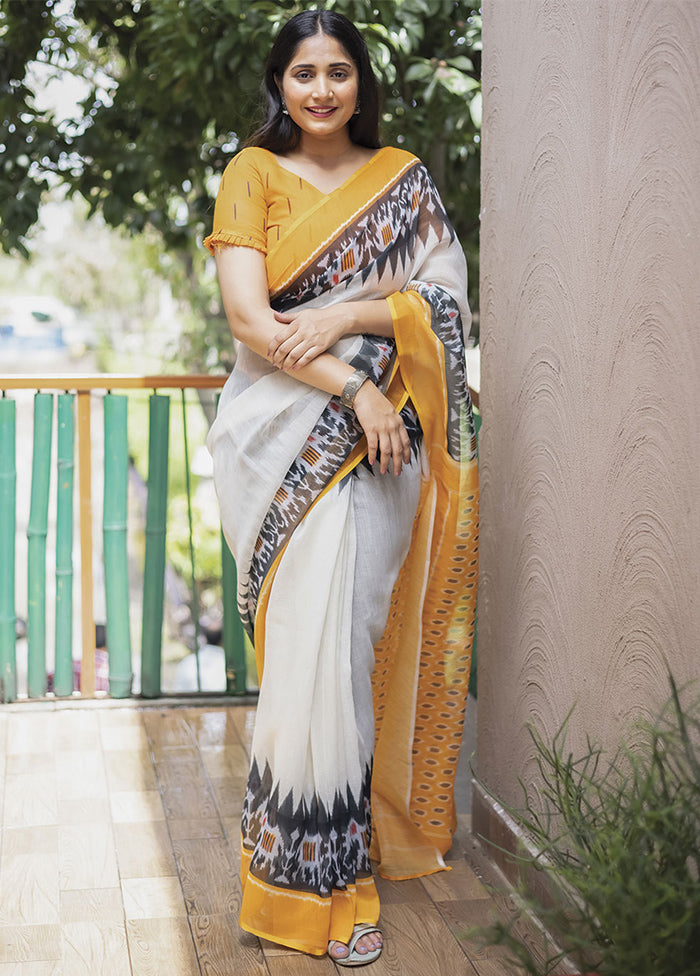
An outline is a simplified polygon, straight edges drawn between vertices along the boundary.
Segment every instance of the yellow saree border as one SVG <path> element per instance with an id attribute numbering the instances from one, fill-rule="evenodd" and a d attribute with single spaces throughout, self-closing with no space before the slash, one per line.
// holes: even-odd
<path id="1" fill-rule="evenodd" d="M 420 876 L 447 868 L 442 857 L 450 847 L 456 824 L 453 788 L 462 735 L 464 708 L 467 697 L 476 605 L 478 524 L 478 475 L 476 458 L 460 463 L 447 452 L 447 399 L 441 343 L 431 329 L 431 309 L 418 293 L 409 291 L 389 297 L 402 377 L 421 422 L 431 476 L 424 484 L 409 551 L 394 589 L 386 630 L 375 650 L 376 663 L 373 676 L 376 734 L 372 795 L 373 836 L 371 854 L 379 863 L 380 875 L 396 880 Z"/>
<path id="2" fill-rule="evenodd" d="M 243 895 L 240 920 L 241 927 L 252 934 L 268 940 L 272 931 L 281 944 L 305 953 L 317 956 L 325 954 L 328 941 L 333 940 L 347 943 L 356 924 L 376 924 L 379 917 L 380 904 L 373 876 L 359 877 L 344 890 L 334 889 L 330 896 L 322 897 L 310 892 L 300 892 L 270 885 L 248 872 L 251 853 L 241 844 L 241 876 L 243 880 Z M 246 919 L 263 919 L 268 926 L 264 932 Z"/>
<path id="3" fill-rule="evenodd" d="M 323 196 L 292 223 L 281 240 L 270 248 L 266 261 L 269 288 L 272 299 L 279 294 L 323 253 L 344 228 L 364 212 L 369 211 L 374 204 L 406 171 L 420 161 L 406 151 L 385 146 L 353 174 L 342 186 L 332 193 Z M 306 234 L 302 232 L 305 226 L 312 228 L 312 233 Z M 368 194 L 368 182 L 371 178 L 373 187 Z M 309 251 L 309 240 L 316 242 L 313 248 Z"/>

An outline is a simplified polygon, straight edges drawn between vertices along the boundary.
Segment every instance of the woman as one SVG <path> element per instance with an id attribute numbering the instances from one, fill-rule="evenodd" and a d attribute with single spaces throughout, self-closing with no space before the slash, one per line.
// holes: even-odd
<path id="1" fill-rule="evenodd" d="M 224 528 L 239 568 L 239 612 L 255 643 L 261 687 L 242 824 L 243 929 L 316 956 L 327 952 L 342 966 L 374 961 L 381 951 L 378 898 L 370 870 L 370 854 L 385 877 L 399 879 L 442 870 L 456 822 L 452 793 L 467 689 L 476 581 L 476 471 L 474 430 L 465 373 L 464 336 L 469 324 L 464 256 L 429 176 L 419 160 L 403 150 L 378 147 L 378 90 L 363 40 L 350 21 L 335 12 L 314 10 L 298 14 L 282 28 L 265 67 L 268 119 L 224 171 L 208 247 L 215 255 L 224 304 L 240 352 L 209 437 Z"/>

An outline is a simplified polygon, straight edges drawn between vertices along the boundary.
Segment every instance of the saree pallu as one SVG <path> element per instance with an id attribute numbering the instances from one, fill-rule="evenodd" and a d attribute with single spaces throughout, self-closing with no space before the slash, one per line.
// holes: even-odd
<path id="1" fill-rule="evenodd" d="M 257 935 L 314 954 L 325 954 L 330 938 L 347 943 L 355 923 L 378 921 L 379 904 L 369 861 L 375 858 L 381 875 L 398 880 L 443 870 L 456 823 L 453 791 L 469 677 L 477 578 L 477 490 L 476 442 L 466 375 L 464 337 L 469 325 L 465 258 L 428 173 L 416 158 L 400 150 L 382 149 L 335 193 L 324 196 L 295 222 L 266 258 L 271 304 L 278 311 L 356 300 L 388 298 L 394 325 L 394 340 L 371 336 L 345 337 L 330 351 L 370 375 L 402 415 L 411 441 L 411 462 L 398 477 L 366 464 L 366 440 L 354 414 L 334 398 L 278 371 L 243 346 L 209 437 L 224 530 L 239 567 L 239 613 L 255 644 L 260 694 L 242 822 L 242 927 Z"/>

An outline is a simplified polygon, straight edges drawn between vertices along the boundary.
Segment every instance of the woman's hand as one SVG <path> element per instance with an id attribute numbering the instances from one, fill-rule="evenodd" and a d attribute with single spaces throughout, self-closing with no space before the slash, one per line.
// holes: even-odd
<path id="1" fill-rule="evenodd" d="M 283 364 L 288 355 L 279 352 L 283 330 L 293 337 L 302 321 L 302 312 L 276 316 L 270 307 L 265 254 L 250 247 L 229 246 L 217 248 L 215 256 L 224 306 L 233 336 L 259 356 L 271 358 L 271 350 Z M 384 299 L 341 303 L 325 310 L 303 310 L 304 320 L 317 326 L 321 335 L 321 345 L 329 346 L 338 340 L 334 337 L 360 330 L 379 335 L 394 335 L 389 303 Z M 296 359 L 295 377 L 302 382 L 332 395 L 339 396 L 353 368 L 328 352 L 312 353 L 309 360 L 303 367 Z"/>
<path id="2" fill-rule="evenodd" d="M 350 330 L 351 320 L 346 308 L 339 306 L 332 306 L 324 309 L 304 309 L 298 312 L 282 313 L 274 312 L 275 319 L 283 327 L 273 336 L 268 348 L 268 359 L 278 368 L 285 371 L 306 365 L 322 353 L 325 352 Z"/>
<path id="3" fill-rule="evenodd" d="M 386 474 L 391 460 L 395 476 L 399 475 L 403 464 L 410 463 L 410 442 L 403 420 L 390 402 L 375 385 L 371 380 L 367 380 L 360 388 L 355 397 L 353 405 L 357 417 L 367 438 L 369 463 L 374 464 L 379 452 L 381 473 Z"/>

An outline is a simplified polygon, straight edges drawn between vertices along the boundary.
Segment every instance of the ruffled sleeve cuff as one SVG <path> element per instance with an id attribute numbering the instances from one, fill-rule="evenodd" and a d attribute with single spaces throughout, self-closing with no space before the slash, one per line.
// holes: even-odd
<path id="1" fill-rule="evenodd" d="M 267 247 L 253 236 L 232 233 L 221 230 L 217 230 L 203 240 L 203 244 L 213 255 L 217 247 L 224 246 L 240 246 L 253 248 L 265 254 L 267 253 Z"/>

